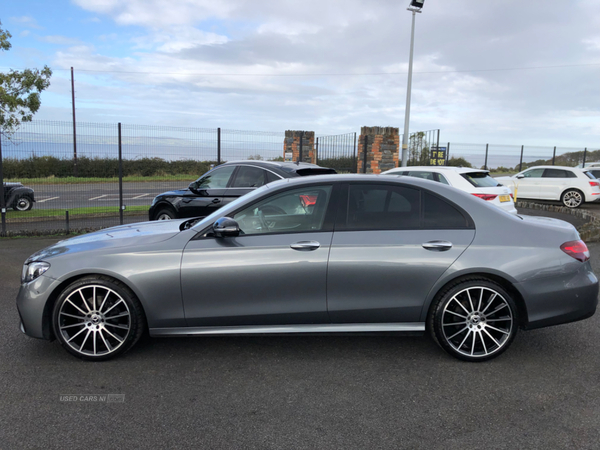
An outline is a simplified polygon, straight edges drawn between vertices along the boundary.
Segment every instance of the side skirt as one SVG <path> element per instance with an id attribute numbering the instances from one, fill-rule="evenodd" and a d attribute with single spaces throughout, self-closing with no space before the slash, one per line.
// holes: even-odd
<path id="1" fill-rule="evenodd" d="M 415 323 L 384 323 L 362 324 L 312 324 L 286 325 L 234 326 L 212 327 L 188 327 L 166 328 L 149 328 L 149 334 L 154 337 L 165 336 L 181 336 L 251 334 L 286 334 L 309 333 L 352 333 L 375 332 L 425 332 L 425 323 L 419 322 Z"/>

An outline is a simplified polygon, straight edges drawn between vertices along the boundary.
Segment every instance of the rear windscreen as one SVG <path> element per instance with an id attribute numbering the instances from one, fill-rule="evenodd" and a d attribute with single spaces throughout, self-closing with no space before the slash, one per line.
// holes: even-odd
<path id="1" fill-rule="evenodd" d="M 470 173 L 464 173 L 460 175 L 473 185 L 473 186 L 482 188 L 489 187 L 496 187 L 502 185 L 498 181 L 493 178 L 486 172 L 474 172 Z"/>
<path id="2" fill-rule="evenodd" d="M 300 169 L 295 172 L 300 176 L 319 175 L 335 174 L 338 173 L 333 169 L 323 168 L 303 168 L 305 169 Z"/>

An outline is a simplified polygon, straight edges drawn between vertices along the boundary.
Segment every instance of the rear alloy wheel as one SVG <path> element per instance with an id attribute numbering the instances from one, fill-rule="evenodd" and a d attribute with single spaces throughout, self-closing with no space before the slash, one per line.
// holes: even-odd
<path id="1" fill-rule="evenodd" d="M 92 360 L 106 360 L 126 351 L 135 344 L 143 332 L 145 321 L 141 306 L 133 293 L 123 284 L 110 278 L 97 276 L 99 277 L 85 277 L 73 283 L 64 290 L 55 304 L 53 314 L 53 325 L 55 335 L 67 351 L 81 359 Z"/>
<path id="2" fill-rule="evenodd" d="M 583 195 L 580 191 L 573 189 L 564 192 L 561 197 L 561 201 L 564 206 L 571 208 L 576 208 L 580 206 L 583 202 Z"/>
<path id="3" fill-rule="evenodd" d="M 16 200 L 14 205 L 14 209 L 18 211 L 27 211 L 32 209 L 33 203 L 33 202 L 29 196 L 24 195 Z"/>
<path id="4" fill-rule="evenodd" d="M 430 320 L 430 328 L 435 339 L 442 348 L 456 358 L 472 362 L 489 360 L 499 355 L 509 347 L 517 332 L 517 309 L 513 299 L 501 286 L 487 279 L 477 279 L 464 281 L 454 285 L 442 293 L 433 310 Z"/>
<path id="5" fill-rule="evenodd" d="M 161 209 L 156 215 L 156 220 L 171 220 L 175 218 L 175 215 L 171 210 L 167 209 Z"/>

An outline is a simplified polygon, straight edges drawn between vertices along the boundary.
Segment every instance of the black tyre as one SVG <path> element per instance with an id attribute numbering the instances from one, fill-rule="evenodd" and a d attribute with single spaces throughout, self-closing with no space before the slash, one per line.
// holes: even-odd
<path id="1" fill-rule="evenodd" d="M 16 199 L 13 205 L 13 209 L 17 210 L 18 211 L 27 211 L 32 209 L 33 205 L 33 201 L 31 197 L 27 195 L 24 195 Z"/>
<path id="2" fill-rule="evenodd" d="M 570 208 L 576 208 L 580 206 L 584 201 L 584 196 L 582 192 L 576 189 L 570 189 L 566 191 L 561 195 L 561 201 L 564 206 Z"/>
<path id="3" fill-rule="evenodd" d="M 156 213 L 155 220 L 171 220 L 176 218 L 175 214 L 172 210 L 167 208 L 163 208 Z"/>
<path id="4" fill-rule="evenodd" d="M 429 318 L 429 329 L 437 343 L 449 354 L 459 359 L 473 362 L 489 360 L 498 356 L 508 348 L 516 336 L 518 325 L 518 311 L 515 303 L 511 296 L 498 284 L 486 278 L 474 278 L 460 281 L 448 287 L 437 296 Z"/>
<path id="5" fill-rule="evenodd" d="M 104 276 L 87 276 L 72 283 L 60 294 L 53 308 L 52 323 L 55 336 L 68 352 L 81 359 L 98 361 L 110 359 L 127 351 L 139 340 L 145 328 L 145 316 L 141 305 L 131 290 L 121 282 Z"/>

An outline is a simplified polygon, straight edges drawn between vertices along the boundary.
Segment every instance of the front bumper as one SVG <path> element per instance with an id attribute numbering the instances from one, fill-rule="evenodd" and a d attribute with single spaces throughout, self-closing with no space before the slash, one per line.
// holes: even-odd
<path id="1" fill-rule="evenodd" d="M 52 312 L 48 302 L 52 293 L 61 282 L 42 275 L 30 283 L 21 285 L 16 301 L 17 307 L 21 321 L 21 330 L 27 335 L 31 337 L 48 340 L 52 339 L 52 334 L 50 328 L 51 323 L 50 316 Z"/>

